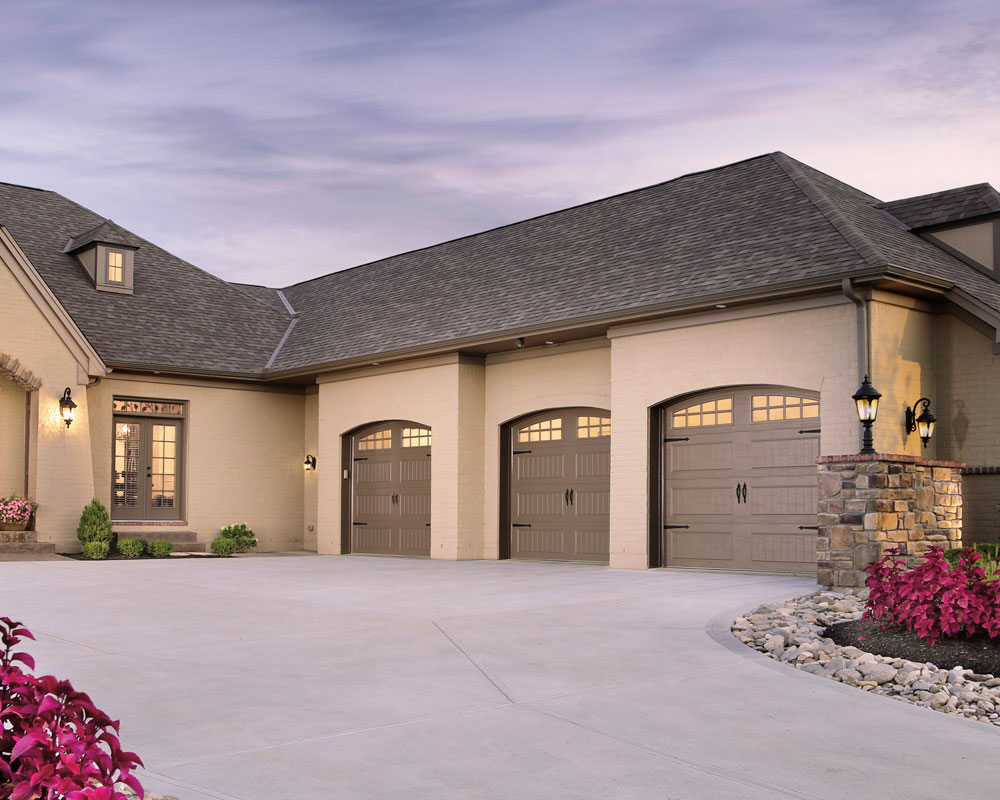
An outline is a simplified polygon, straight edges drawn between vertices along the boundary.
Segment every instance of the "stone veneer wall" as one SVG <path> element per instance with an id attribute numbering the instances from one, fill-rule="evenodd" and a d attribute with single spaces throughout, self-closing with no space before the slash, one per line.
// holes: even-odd
<path id="1" fill-rule="evenodd" d="M 835 588 L 864 586 L 866 564 L 879 559 L 888 548 L 898 548 L 912 567 L 931 546 L 960 547 L 962 536 L 962 462 L 930 460 L 908 455 L 880 454 L 818 457 L 819 483 L 817 557 L 817 580 L 819 584 Z"/>

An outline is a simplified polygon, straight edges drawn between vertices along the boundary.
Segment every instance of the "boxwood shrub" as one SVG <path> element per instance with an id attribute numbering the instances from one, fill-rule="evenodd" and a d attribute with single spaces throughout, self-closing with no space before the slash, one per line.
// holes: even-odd
<path id="1" fill-rule="evenodd" d="M 219 536 L 211 542 L 211 550 L 215 555 L 225 557 L 231 557 L 237 551 L 237 543 L 235 539 L 224 536 Z"/>
<path id="2" fill-rule="evenodd" d="M 128 538 L 119 540 L 117 547 L 118 551 L 124 558 L 131 559 L 139 558 L 147 552 L 147 541 L 142 538 L 136 537 L 134 538 Z"/>
<path id="3" fill-rule="evenodd" d="M 107 558 L 109 551 L 109 546 L 108 542 L 98 541 L 86 541 L 82 543 L 82 552 L 85 559 L 92 560 L 102 560 Z"/>
<path id="4" fill-rule="evenodd" d="M 159 539 L 152 541 L 149 545 L 149 554 L 155 558 L 165 558 L 169 556 L 172 551 L 172 543 L 166 540 Z"/>

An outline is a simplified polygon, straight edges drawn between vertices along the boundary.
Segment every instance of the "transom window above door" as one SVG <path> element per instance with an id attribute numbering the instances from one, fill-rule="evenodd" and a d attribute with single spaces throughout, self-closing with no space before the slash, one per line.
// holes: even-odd
<path id="1" fill-rule="evenodd" d="M 375 431 L 361 438 L 357 442 L 357 448 L 362 451 L 371 450 L 383 450 L 392 448 L 392 431 L 389 427 L 381 430 Z"/>
<path id="2" fill-rule="evenodd" d="M 752 422 L 762 422 L 818 418 L 819 414 L 819 408 L 817 399 L 791 395 L 756 395 L 752 395 Z"/>
<path id="3" fill-rule="evenodd" d="M 610 417 L 596 416 L 577 416 L 577 437 L 582 439 L 585 438 L 596 438 L 611 436 L 611 421 Z"/>
<path id="4" fill-rule="evenodd" d="M 522 428 L 518 432 L 518 441 L 522 443 L 552 441 L 557 441 L 562 439 L 562 417 L 540 421 Z"/>
<path id="5" fill-rule="evenodd" d="M 118 398 L 114 398 L 112 407 L 114 413 L 130 413 L 148 415 L 180 416 L 185 414 L 185 404 L 180 402 Z"/>
<path id="6" fill-rule="evenodd" d="M 691 405 L 673 412 L 671 420 L 673 428 L 702 427 L 706 426 L 729 425 L 733 424 L 733 397 L 726 397 Z"/>

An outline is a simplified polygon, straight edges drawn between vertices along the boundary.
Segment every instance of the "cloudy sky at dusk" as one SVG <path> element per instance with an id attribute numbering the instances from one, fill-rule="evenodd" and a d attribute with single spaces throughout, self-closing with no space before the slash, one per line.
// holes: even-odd
<path id="1" fill-rule="evenodd" d="M 233 280 L 281 286 L 374 259 L 778 149 L 887 200 L 987 180 L 1000 188 L 1000 6 L 993 0 L 783 0 L 676 2 L 672 0 L 284 0 L 280 2 L 56 2 L 6 2 L 0 37 L 0 180 L 56 190 L 217 275 Z"/>

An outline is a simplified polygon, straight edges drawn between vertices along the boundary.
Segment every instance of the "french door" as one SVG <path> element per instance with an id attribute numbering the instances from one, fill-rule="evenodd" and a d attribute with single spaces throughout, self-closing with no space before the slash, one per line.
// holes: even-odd
<path id="1" fill-rule="evenodd" d="M 182 502 L 181 492 L 182 420 L 115 416 L 114 421 L 111 506 L 110 512 L 113 519 L 126 520 L 165 520 L 181 518 Z"/>

